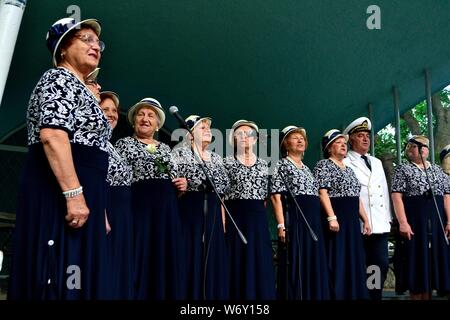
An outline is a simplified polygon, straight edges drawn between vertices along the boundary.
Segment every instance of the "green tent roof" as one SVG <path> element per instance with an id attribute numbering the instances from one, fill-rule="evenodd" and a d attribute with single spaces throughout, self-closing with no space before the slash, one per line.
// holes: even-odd
<path id="1" fill-rule="evenodd" d="M 374 1 L 356 0 L 337 1 L 297 0 L 249 0 L 245 1 L 197 0 L 186 1 L 164 0 L 141 1 L 105 0 L 92 1 L 78 0 L 30 0 L 25 11 L 0 112 L 0 140 L 24 122 L 28 98 L 34 86 L 44 71 L 51 67 L 51 57 L 45 45 L 45 35 L 51 23 L 66 15 L 68 5 L 77 4 L 81 10 L 81 18 L 99 18 L 103 27 L 102 38 L 107 46 L 101 62 L 100 81 L 104 89 L 119 92 L 124 109 L 144 97 L 155 97 L 166 106 L 177 105 L 183 115 L 198 114 L 213 117 L 215 128 L 228 129 L 235 120 L 244 118 L 256 121 L 261 128 L 282 128 L 289 124 L 299 124 L 307 129 L 312 146 L 317 146 L 323 133 L 333 127 L 342 128 L 356 117 L 368 114 L 368 104 L 373 103 L 376 130 L 393 120 L 392 86 L 399 88 L 401 109 L 405 110 L 424 98 L 424 69 L 429 68 L 433 91 L 439 90 L 449 83 L 450 67 L 450 2 L 443 0 L 426 1 L 420 0 L 403 1 L 383 0 L 375 1 L 381 10 L 381 30 L 370 30 L 366 27 L 367 9 Z M 177 127 L 174 119 L 169 118 L 166 125 L 170 128 Z M 314 152 L 314 159 L 320 155 L 317 148 Z"/>

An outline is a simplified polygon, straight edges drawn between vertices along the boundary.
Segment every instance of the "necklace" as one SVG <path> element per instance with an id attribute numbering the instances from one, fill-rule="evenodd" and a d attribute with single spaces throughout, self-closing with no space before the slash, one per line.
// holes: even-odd
<path id="1" fill-rule="evenodd" d="M 256 161 L 256 156 L 253 154 L 249 155 L 246 159 L 245 154 L 243 156 L 237 155 L 236 156 L 236 157 L 240 163 L 241 162 L 243 165 L 248 166 L 252 166 Z"/>
<path id="2" fill-rule="evenodd" d="M 341 161 L 339 161 L 331 157 L 329 159 L 335 163 L 338 167 L 342 169 L 346 168 L 345 164 Z"/>
<path id="3" fill-rule="evenodd" d="M 304 165 L 300 159 L 300 162 L 295 161 L 294 159 L 289 156 L 286 157 L 286 158 L 299 169 L 303 169 L 304 167 Z"/>

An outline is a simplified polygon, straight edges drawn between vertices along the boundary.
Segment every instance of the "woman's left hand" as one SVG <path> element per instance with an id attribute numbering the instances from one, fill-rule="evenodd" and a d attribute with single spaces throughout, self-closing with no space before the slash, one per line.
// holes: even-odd
<path id="1" fill-rule="evenodd" d="M 369 223 L 368 222 L 364 222 L 363 227 L 363 235 L 371 235 L 372 231 Z"/>
<path id="2" fill-rule="evenodd" d="M 177 190 L 183 192 L 187 190 L 187 179 L 184 177 L 180 178 L 174 178 L 172 181 Z"/>

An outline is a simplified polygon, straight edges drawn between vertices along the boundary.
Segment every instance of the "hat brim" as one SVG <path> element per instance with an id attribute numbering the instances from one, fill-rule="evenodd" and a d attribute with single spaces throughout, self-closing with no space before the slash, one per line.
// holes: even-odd
<path id="1" fill-rule="evenodd" d="M 445 159 L 450 157 L 450 150 L 446 150 L 442 153 L 441 154 L 440 156 L 441 160 L 441 164 Z"/>
<path id="2" fill-rule="evenodd" d="M 104 98 L 108 98 L 112 99 L 115 104 L 117 107 L 117 109 L 119 109 L 120 103 L 119 96 L 115 92 L 109 91 L 102 91 L 104 92 L 100 92 L 100 97 L 102 101 Z"/>
<path id="3" fill-rule="evenodd" d="M 329 146 L 337 139 L 341 137 L 344 137 L 346 141 L 346 143 L 347 143 L 349 139 L 349 135 L 348 134 L 344 134 L 343 133 L 339 134 L 334 137 L 329 141 L 328 142 L 324 147 L 322 151 L 325 151 L 328 147 Z"/>
<path id="4" fill-rule="evenodd" d="M 94 71 L 91 72 L 86 78 L 86 80 L 96 80 L 98 76 L 100 69 L 101 68 L 95 68 Z"/>
<path id="5" fill-rule="evenodd" d="M 282 138 L 280 142 L 280 147 L 281 147 L 286 138 L 292 133 L 295 132 L 302 133 L 306 138 L 306 131 L 305 129 L 300 127 L 295 127 L 297 128 L 292 128 L 287 131 Z"/>
<path id="6" fill-rule="evenodd" d="M 165 122 L 165 114 L 163 110 L 148 103 L 144 102 L 138 102 L 129 109 L 127 114 L 127 118 L 129 122 L 133 127 L 134 123 L 134 115 L 136 111 L 137 110 L 143 107 L 145 107 L 150 108 L 156 112 L 158 116 L 160 121 L 159 124 L 158 129 L 162 128 Z"/>
<path id="7" fill-rule="evenodd" d="M 230 144 L 230 145 L 234 145 L 234 138 L 233 140 L 235 130 L 242 126 L 248 126 L 252 128 L 258 133 L 259 133 L 259 129 L 257 125 L 255 123 L 248 121 L 249 122 L 245 121 L 241 122 L 237 125 L 233 125 L 232 130 L 231 128 L 228 140 Z"/>
<path id="8" fill-rule="evenodd" d="M 204 121 L 207 121 L 209 125 L 210 126 L 211 126 L 212 120 L 210 117 L 203 117 L 196 121 L 194 125 L 192 126 L 191 131 L 193 131 L 198 125 Z M 187 134 L 189 134 L 188 132 Z"/>
<path id="9" fill-rule="evenodd" d="M 361 117 L 357 119 L 356 119 L 347 126 L 342 132 L 344 134 L 348 134 L 350 135 L 354 133 L 361 132 L 371 132 L 372 126 L 371 120 L 369 118 L 365 117 Z M 364 122 L 367 122 L 368 129 L 354 129 L 357 128 L 359 126 L 361 126 Z"/>
<path id="10" fill-rule="evenodd" d="M 97 36 L 100 36 L 101 32 L 101 26 L 97 19 L 86 19 L 75 24 L 64 33 L 63 34 L 58 40 L 53 51 L 52 60 L 53 64 L 56 68 L 57 64 L 56 57 L 56 54 L 58 51 L 59 46 L 63 38 L 66 37 L 69 32 L 76 28 L 80 26 L 80 27 L 87 26 L 93 29 Z"/>

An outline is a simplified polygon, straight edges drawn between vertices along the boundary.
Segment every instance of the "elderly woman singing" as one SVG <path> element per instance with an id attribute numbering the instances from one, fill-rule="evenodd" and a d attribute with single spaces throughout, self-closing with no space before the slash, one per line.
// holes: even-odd
<path id="1" fill-rule="evenodd" d="M 177 178 L 178 172 L 176 164 L 173 160 L 169 146 L 155 139 L 154 135 L 163 126 L 165 119 L 165 114 L 161 105 L 156 99 L 146 97 L 130 108 L 128 112 L 128 120 L 134 129 L 134 136 L 118 140 L 115 146 L 118 152 L 128 163 L 133 170 L 132 189 L 134 244 L 135 259 L 134 266 L 135 299 L 179 299 L 184 298 L 185 282 L 184 262 L 181 256 L 180 246 L 182 241 L 177 201 L 177 191 L 185 191 L 187 187 L 187 182 L 185 178 Z"/>
<path id="2" fill-rule="evenodd" d="M 34 89 L 29 102 L 27 117 L 29 150 L 21 179 L 18 200 L 17 217 L 9 294 L 9 299 L 101 299 L 109 297 L 109 283 L 107 275 L 105 211 L 107 190 L 106 178 L 108 167 L 107 145 L 111 134 L 111 128 L 103 114 L 96 99 L 86 87 L 85 79 L 98 65 L 105 46 L 99 39 L 101 28 L 97 20 L 89 19 L 78 22 L 71 18 L 63 18 L 54 23 L 47 34 L 47 45 L 52 55 L 54 68 L 45 72 Z"/>

